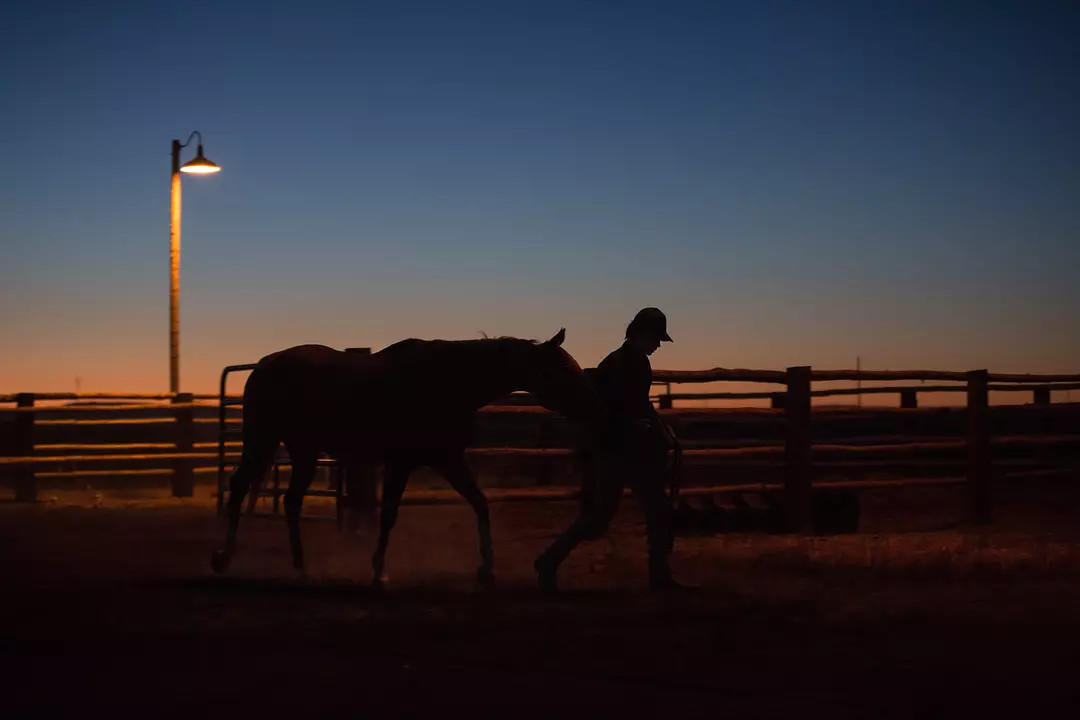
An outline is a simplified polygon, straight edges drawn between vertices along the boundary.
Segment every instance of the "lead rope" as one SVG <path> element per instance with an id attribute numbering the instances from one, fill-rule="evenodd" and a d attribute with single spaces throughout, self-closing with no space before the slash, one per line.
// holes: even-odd
<path id="1" fill-rule="evenodd" d="M 670 493 L 670 499 L 673 509 L 676 504 L 681 488 L 682 454 L 682 447 L 677 437 L 672 436 L 674 444 L 670 475 L 669 479 Z"/>

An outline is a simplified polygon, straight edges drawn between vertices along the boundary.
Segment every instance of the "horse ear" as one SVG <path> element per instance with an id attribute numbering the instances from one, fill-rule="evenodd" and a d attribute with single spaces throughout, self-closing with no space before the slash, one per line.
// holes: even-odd
<path id="1" fill-rule="evenodd" d="M 545 344 L 556 346 L 561 346 L 565 339 L 566 332 L 565 328 L 561 328 L 558 333 L 546 342 Z"/>

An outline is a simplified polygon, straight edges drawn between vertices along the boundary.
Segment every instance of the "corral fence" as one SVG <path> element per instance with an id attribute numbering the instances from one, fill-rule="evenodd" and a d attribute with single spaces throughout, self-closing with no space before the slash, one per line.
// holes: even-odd
<path id="1" fill-rule="evenodd" d="M 961 372 L 922 370 L 900 371 L 814 370 L 808 366 L 793 366 L 784 371 L 716 368 L 702 371 L 655 371 L 654 380 L 667 384 L 667 390 L 656 398 L 661 409 L 673 409 L 673 400 L 744 399 L 771 399 L 772 409 L 784 411 L 786 418 L 784 492 L 788 528 L 805 532 L 811 525 L 812 469 L 811 398 L 873 394 L 899 394 L 901 409 L 914 410 L 918 407 L 918 394 L 928 392 L 961 392 L 966 394 L 966 443 L 967 455 L 966 480 L 970 491 L 972 518 L 977 522 L 988 522 L 991 508 L 990 485 L 992 471 L 989 391 L 1031 392 L 1034 406 L 1050 405 L 1051 391 L 1065 391 L 1080 388 L 1080 375 L 991 373 L 984 369 Z M 718 381 L 765 383 L 785 386 L 781 391 L 729 393 L 675 393 L 670 390 L 671 383 L 704 383 Z M 961 384 L 842 388 L 811 390 L 812 381 L 865 381 L 948 381 Z"/>
<path id="2" fill-rule="evenodd" d="M 928 393 L 967 393 L 970 372 L 958 372 L 923 370 L 900 371 L 828 370 L 812 372 L 814 381 L 868 380 L 873 381 L 953 381 L 946 385 L 917 385 L 820 389 L 811 391 L 811 397 L 825 397 L 879 395 L 898 395 L 900 408 L 911 409 L 919 407 L 918 395 Z M 702 371 L 677 371 L 661 370 L 654 372 L 654 383 L 665 385 L 665 390 L 652 396 L 661 409 L 673 409 L 675 400 L 691 400 L 695 401 L 769 399 L 773 408 L 784 409 L 787 394 L 785 390 L 754 392 L 672 392 L 671 385 L 675 383 L 703 383 L 721 381 L 734 381 L 787 384 L 786 372 L 717 368 Z M 1038 405 L 1050 405 L 1052 392 L 1066 392 L 1080 389 L 1080 375 L 1025 374 L 988 373 L 988 392 L 1031 393 L 1032 403 Z"/>
<path id="3" fill-rule="evenodd" d="M 997 471 L 1034 471 L 1075 462 L 1080 446 L 1080 403 L 1050 403 L 1052 392 L 1080 389 L 1080 374 L 1016 374 L 987 372 L 823 370 L 800 365 L 783 371 L 717 368 L 700 371 L 656 370 L 653 379 L 664 390 L 653 399 L 684 442 L 687 467 L 710 479 L 721 475 L 727 488 L 739 482 L 782 490 L 789 529 L 803 532 L 811 527 L 811 497 L 815 484 L 873 485 L 866 473 L 900 469 L 936 475 L 929 482 L 967 483 L 973 519 L 982 523 L 990 518 L 992 474 Z M 0 396 L 0 470 L 21 502 L 37 499 L 39 484 L 49 482 L 169 478 L 175 496 L 191 496 L 197 475 L 216 473 L 219 479 L 240 457 L 241 395 L 225 393 L 224 375 L 219 394 L 71 393 L 20 393 Z M 539 471 L 538 484 L 547 483 L 554 463 L 573 462 L 576 449 L 564 422 L 518 393 L 479 411 L 479 442 L 468 450 L 472 460 L 530 461 Z M 811 408 L 812 397 L 899 394 L 900 408 Z M 766 392 L 718 393 L 673 392 L 670 386 L 714 382 L 762 383 L 780 387 Z M 819 389 L 811 390 L 813 381 L 930 381 L 950 384 Z M 675 407 L 675 400 L 771 400 L 771 408 L 721 408 Z M 916 396 L 925 392 L 964 393 L 967 405 L 954 408 L 919 408 Z M 990 391 L 1032 393 L 1030 405 L 989 407 Z M 859 478 L 838 482 L 835 478 L 845 474 Z"/>

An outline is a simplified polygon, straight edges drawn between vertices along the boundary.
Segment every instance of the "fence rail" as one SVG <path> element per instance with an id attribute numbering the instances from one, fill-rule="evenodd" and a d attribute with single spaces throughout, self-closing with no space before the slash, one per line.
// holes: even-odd
<path id="1" fill-rule="evenodd" d="M 921 385 L 919 386 L 890 386 L 859 388 L 834 388 L 811 391 L 811 397 L 855 396 L 885 394 L 899 394 L 902 408 L 914 408 L 918 406 L 917 394 L 929 392 L 962 393 L 967 391 L 967 385 Z M 705 393 L 673 392 L 668 391 L 654 396 L 662 408 L 673 408 L 673 400 L 756 399 L 770 399 L 775 407 L 782 407 L 786 395 L 784 391 L 759 392 L 709 392 Z M 1057 383 L 1053 384 L 1006 384 L 988 385 L 988 392 L 1032 392 L 1034 404 L 1050 404 L 1050 391 L 1063 391 L 1080 389 L 1080 383 Z"/>
<path id="2" fill-rule="evenodd" d="M 1027 467 L 1023 458 L 991 458 L 991 450 L 1036 454 L 1059 450 L 1080 451 L 1080 426 L 1071 434 L 990 438 L 989 392 L 1033 392 L 1033 405 L 1049 406 L 1051 391 L 1080 389 L 1080 374 L 1030 374 L 920 370 L 893 371 L 815 370 L 809 367 L 792 367 L 784 371 L 716 368 L 699 371 L 654 370 L 654 381 L 669 385 L 657 398 L 661 408 L 675 423 L 709 415 L 700 408 L 672 408 L 675 400 L 728 399 L 772 399 L 773 410 L 723 414 L 715 417 L 776 418 L 782 425 L 780 444 L 725 448 L 688 446 L 687 459 L 702 463 L 728 463 L 724 468 L 771 469 L 780 473 L 791 530 L 808 531 L 813 477 L 825 471 L 856 467 L 864 470 L 899 467 L 961 470 L 970 491 L 972 518 L 983 523 L 991 516 L 990 478 L 993 468 Z M 0 403 L 15 404 L 0 411 L 8 419 L 0 452 L 0 472 L 8 474 L 19 500 L 33 500 L 37 494 L 36 478 L 169 475 L 176 495 L 192 494 L 195 474 L 209 473 L 237 460 L 240 443 L 229 439 L 221 444 L 199 439 L 207 425 L 220 424 L 232 436 L 241 423 L 241 396 L 223 393 L 216 395 L 184 393 L 23 393 L 0 395 Z M 916 394 L 926 392 L 966 393 L 966 425 L 960 437 L 940 442 L 866 444 L 858 446 L 812 441 L 813 418 L 828 416 L 811 410 L 810 398 L 897 393 L 904 409 L 916 408 Z M 552 446 L 546 410 L 519 397 L 511 404 L 481 408 L 481 416 L 496 417 L 508 423 L 531 423 L 540 428 L 537 447 L 477 447 L 467 450 L 472 457 L 546 460 L 572 457 L 574 448 Z M 753 382 L 782 385 L 777 390 L 762 392 L 671 392 L 670 384 L 717 382 Z M 897 381 L 948 381 L 956 384 L 811 389 L 811 383 L 840 380 Z M 125 432 L 124 442 L 77 442 L 63 435 L 69 432 L 107 434 Z M 94 404 L 57 405 L 58 401 L 108 401 Z M 53 443 L 39 436 L 60 433 Z M 124 463 L 123 468 L 103 468 L 112 463 Z"/>
<path id="3" fill-rule="evenodd" d="M 714 368 L 707 370 L 690 371 L 684 370 L 653 370 L 653 380 L 659 382 L 682 383 L 697 383 L 721 381 L 737 381 L 787 384 L 786 371 Z M 874 380 L 886 381 L 911 380 L 933 381 L 947 380 L 967 382 L 968 371 L 910 370 L 891 371 L 853 370 L 811 370 L 811 381 Z M 988 381 L 995 382 L 1037 383 L 1080 382 L 1080 374 L 1034 374 L 1012 373 L 988 373 Z"/>
<path id="4" fill-rule="evenodd" d="M 186 395 L 196 399 L 202 399 L 217 400 L 218 396 L 214 394 L 166 393 L 136 393 L 114 392 L 41 392 L 33 394 L 37 400 L 80 400 L 113 399 L 167 400 L 172 400 L 178 395 Z M 27 393 L 16 393 L 12 394 L 0 394 L 0 402 L 16 402 L 19 396 Z"/>

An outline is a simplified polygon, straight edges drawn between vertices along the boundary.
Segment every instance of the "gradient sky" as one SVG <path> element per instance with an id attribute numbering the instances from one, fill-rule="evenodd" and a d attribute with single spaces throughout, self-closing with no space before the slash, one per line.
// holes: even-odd
<path id="1" fill-rule="evenodd" d="M 78 375 L 83 390 L 165 391 L 168 386 L 168 143 L 198 128 L 220 175 L 184 178 L 181 352 L 182 389 L 212 392 L 221 367 L 304 342 L 378 348 L 404 337 L 548 336 L 567 326 L 567 349 L 589 366 L 620 342 L 626 322 L 643 305 L 663 307 L 676 341 L 653 357 L 654 368 L 852 366 L 858 354 L 866 367 L 1080 372 L 1080 61 L 1080 11 L 1074 3 L 462 2 L 21 3 L 5 4 L 0 149 L 5 160 L 0 222 L 0 392 L 73 390 Z"/>

